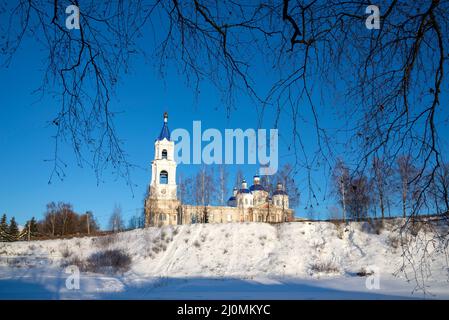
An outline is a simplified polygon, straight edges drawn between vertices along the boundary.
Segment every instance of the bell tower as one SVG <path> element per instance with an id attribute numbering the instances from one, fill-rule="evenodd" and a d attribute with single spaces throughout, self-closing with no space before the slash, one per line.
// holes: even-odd
<path id="1" fill-rule="evenodd" d="M 166 111 L 164 114 L 164 121 L 162 129 L 154 145 L 154 159 L 152 162 L 152 175 L 150 189 L 151 196 L 160 199 L 167 199 L 177 200 L 176 169 L 177 165 L 174 159 L 174 142 L 170 140 L 170 132 L 168 128 L 168 115 Z"/>
<path id="2" fill-rule="evenodd" d="M 154 144 L 154 158 L 151 164 L 152 170 L 149 191 L 149 195 L 145 202 L 146 221 L 146 225 L 160 225 L 177 224 L 177 209 L 179 205 L 177 198 L 176 171 L 177 164 L 174 158 L 174 143 L 170 138 L 170 132 L 168 126 L 168 113 L 164 112 L 163 126 L 159 135 Z"/>

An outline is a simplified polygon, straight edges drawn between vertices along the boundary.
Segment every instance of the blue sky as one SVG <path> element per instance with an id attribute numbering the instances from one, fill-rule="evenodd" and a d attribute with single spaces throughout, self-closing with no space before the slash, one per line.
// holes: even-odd
<path id="1" fill-rule="evenodd" d="M 0 112 L 0 148 L 1 152 L 0 163 L 1 176 L 0 183 L 0 212 L 15 217 L 22 224 L 33 215 L 40 219 L 49 201 L 64 201 L 72 203 L 77 212 L 92 210 L 103 228 L 107 226 L 107 222 L 115 204 L 121 205 L 126 220 L 140 211 L 143 205 L 143 196 L 150 180 L 150 165 L 153 154 L 154 140 L 161 129 L 163 111 L 169 111 L 169 129 L 184 128 L 191 131 L 193 120 L 201 120 L 203 129 L 216 128 L 223 132 L 225 128 L 257 128 L 258 123 L 253 104 L 247 96 L 241 95 L 236 103 L 236 110 L 227 118 L 219 92 L 207 83 L 203 84 L 199 96 L 195 97 L 192 90 L 185 82 L 182 76 L 171 69 L 164 79 L 157 75 L 152 65 L 141 60 L 132 62 L 133 72 L 122 79 L 113 101 L 113 110 L 119 112 L 116 118 L 117 133 L 124 142 L 123 146 L 131 162 L 137 166 L 131 173 L 132 183 L 136 185 L 132 191 L 123 179 L 118 178 L 109 171 L 104 171 L 101 182 L 97 180 L 92 168 L 78 166 L 69 144 L 60 146 L 59 153 L 66 164 L 65 176 L 62 181 L 55 177 L 49 182 L 53 166 L 52 159 L 54 152 L 54 128 L 50 123 L 57 113 L 58 107 L 57 99 L 49 95 L 41 97 L 32 92 L 40 86 L 42 78 L 42 61 L 45 57 L 45 52 L 36 52 L 36 45 L 30 41 L 25 41 L 7 70 L 3 69 L 0 75 L 0 93 L 2 97 Z M 292 160 L 290 151 L 286 150 L 286 138 L 291 130 L 289 123 L 281 120 L 279 128 L 280 137 L 280 166 Z M 180 165 L 177 171 L 190 176 L 199 167 L 194 165 Z M 251 179 L 258 167 L 245 165 L 241 167 L 247 179 Z M 227 168 L 230 172 L 229 185 L 234 181 L 234 175 L 239 166 L 230 164 Z M 271 129 L 272 119 L 267 117 L 264 128 Z M 326 181 L 323 176 L 317 183 L 324 186 Z M 306 184 L 300 184 L 302 193 L 306 193 Z M 313 134 L 304 130 L 304 136 L 311 135 L 311 144 Z"/>
<path id="2" fill-rule="evenodd" d="M 65 170 L 66 175 L 62 181 L 56 177 L 49 183 L 53 164 L 50 160 L 54 153 L 54 127 L 50 124 L 58 110 L 57 98 L 48 95 L 41 98 L 32 92 L 41 85 L 43 62 L 47 53 L 35 50 L 39 47 L 29 39 L 23 43 L 8 69 L 2 69 L 0 73 L 0 150 L 0 213 L 15 216 L 21 225 L 32 216 L 41 218 L 49 201 L 69 201 L 77 212 L 93 211 L 102 228 L 106 228 L 109 217 L 116 204 L 121 206 L 126 220 L 142 211 L 143 196 L 150 180 L 150 166 L 153 155 L 154 140 L 161 130 L 163 111 L 169 111 L 169 126 L 172 131 L 176 128 L 184 128 L 190 131 L 194 120 L 201 120 L 203 129 L 216 128 L 224 132 L 224 128 L 257 128 L 258 124 L 253 101 L 243 94 L 238 96 L 232 114 L 228 119 L 218 90 L 203 82 L 200 93 L 196 98 L 191 87 L 186 84 L 183 75 L 169 68 L 166 76 L 161 78 L 151 63 L 138 59 L 131 62 L 132 72 L 122 77 L 112 102 L 112 109 L 117 112 L 116 129 L 130 162 L 136 165 L 131 174 L 132 183 L 136 185 L 132 190 L 125 182 L 107 170 L 103 173 L 102 180 L 98 181 L 92 168 L 78 166 L 70 145 L 61 145 L 58 151 L 67 166 Z M 333 130 L 344 127 L 345 118 L 337 117 L 331 110 L 339 109 L 340 98 L 335 92 L 324 98 L 323 107 L 319 109 L 322 125 L 328 127 L 333 138 L 340 141 L 341 145 L 334 145 L 336 151 L 344 154 L 346 141 L 350 137 Z M 329 193 L 329 172 L 320 168 L 311 170 L 319 207 L 315 206 L 316 217 L 327 218 L 328 207 L 336 205 Z M 287 112 L 279 121 L 280 144 L 279 159 L 280 165 L 293 161 L 292 150 L 287 150 L 291 140 L 292 125 Z M 307 177 L 307 169 L 302 169 L 295 178 L 301 191 L 301 200 L 296 212 L 296 216 L 306 216 L 304 208 L 308 202 L 309 188 Z M 304 124 L 299 130 L 310 156 L 316 151 L 315 129 Z M 262 88 L 274 81 L 269 66 L 259 65 L 257 71 L 257 85 Z M 191 175 L 199 167 L 192 165 L 179 165 L 177 171 L 185 176 Z M 251 178 L 258 168 L 253 166 L 241 166 L 247 180 Z M 272 113 L 268 112 L 262 127 L 269 129 L 273 123 Z M 230 173 L 229 184 L 234 181 L 234 174 L 240 166 L 232 165 L 227 167 Z M 306 112 L 302 115 L 307 119 L 311 115 Z M 322 97 L 313 97 L 318 101 Z M 321 85 L 317 81 L 314 86 Z"/>

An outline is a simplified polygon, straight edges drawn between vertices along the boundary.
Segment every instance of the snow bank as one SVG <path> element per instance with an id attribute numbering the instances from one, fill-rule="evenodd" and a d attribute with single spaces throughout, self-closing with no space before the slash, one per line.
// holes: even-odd
<path id="1" fill-rule="evenodd" d="M 132 260 L 131 268 L 127 274 L 155 277 L 226 277 L 249 278 L 264 276 L 314 278 L 342 275 L 353 275 L 374 267 L 382 274 L 390 274 L 397 273 L 398 277 L 408 276 L 413 277 L 413 268 L 406 260 L 401 247 L 398 232 L 399 220 L 387 222 L 378 235 L 365 223 L 351 223 L 348 227 L 327 222 L 299 222 L 274 225 L 260 223 L 199 224 L 129 231 L 110 236 L 77 238 L 73 239 L 7 243 L 0 243 L 0 265 L 7 266 L 32 267 L 37 265 L 58 267 L 74 261 L 84 261 L 94 253 L 112 249 L 120 249 L 129 254 Z M 432 256 L 428 263 L 429 278 L 438 281 L 446 281 L 448 274 L 447 256 L 443 248 L 428 246 Z M 411 246 L 412 256 L 415 249 L 418 259 L 420 248 Z"/>

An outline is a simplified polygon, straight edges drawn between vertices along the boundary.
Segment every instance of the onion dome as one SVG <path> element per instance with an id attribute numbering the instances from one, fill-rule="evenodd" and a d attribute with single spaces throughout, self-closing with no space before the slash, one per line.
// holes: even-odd
<path id="1" fill-rule="evenodd" d="M 170 141 L 170 132 L 168 126 L 168 114 L 166 111 L 164 114 L 164 123 L 161 131 L 159 135 L 157 140 L 162 141 L 160 140 L 166 139 Z"/>
<path id="2" fill-rule="evenodd" d="M 239 189 L 239 193 L 251 193 L 247 186 L 246 180 L 243 180 L 242 182 L 241 189 Z"/>
<path id="3" fill-rule="evenodd" d="M 284 190 L 282 183 L 278 183 L 277 186 L 276 190 L 273 192 L 273 196 L 278 195 L 287 195 L 287 194 Z"/>
<path id="4" fill-rule="evenodd" d="M 251 192 L 256 191 L 265 191 L 264 187 L 260 184 L 260 177 L 257 175 L 255 175 L 253 179 L 253 183 L 254 183 L 250 188 L 250 190 Z"/>
<path id="5" fill-rule="evenodd" d="M 265 191 L 265 190 L 262 185 L 252 185 L 250 188 L 251 193 L 253 191 Z"/>

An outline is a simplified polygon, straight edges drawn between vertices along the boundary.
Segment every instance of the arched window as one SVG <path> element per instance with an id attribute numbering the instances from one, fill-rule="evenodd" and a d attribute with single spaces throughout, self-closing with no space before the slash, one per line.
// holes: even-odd
<path id="1" fill-rule="evenodd" d="M 245 204 L 248 205 L 248 199 L 245 199 Z"/>
<path id="2" fill-rule="evenodd" d="M 162 151 L 162 159 L 167 159 L 167 151 L 168 150 L 164 149 Z"/>
<path id="3" fill-rule="evenodd" d="M 168 175 L 167 170 L 166 172 L 165 170 L 160 172 L 160 184 L 168 184 Z"/>

